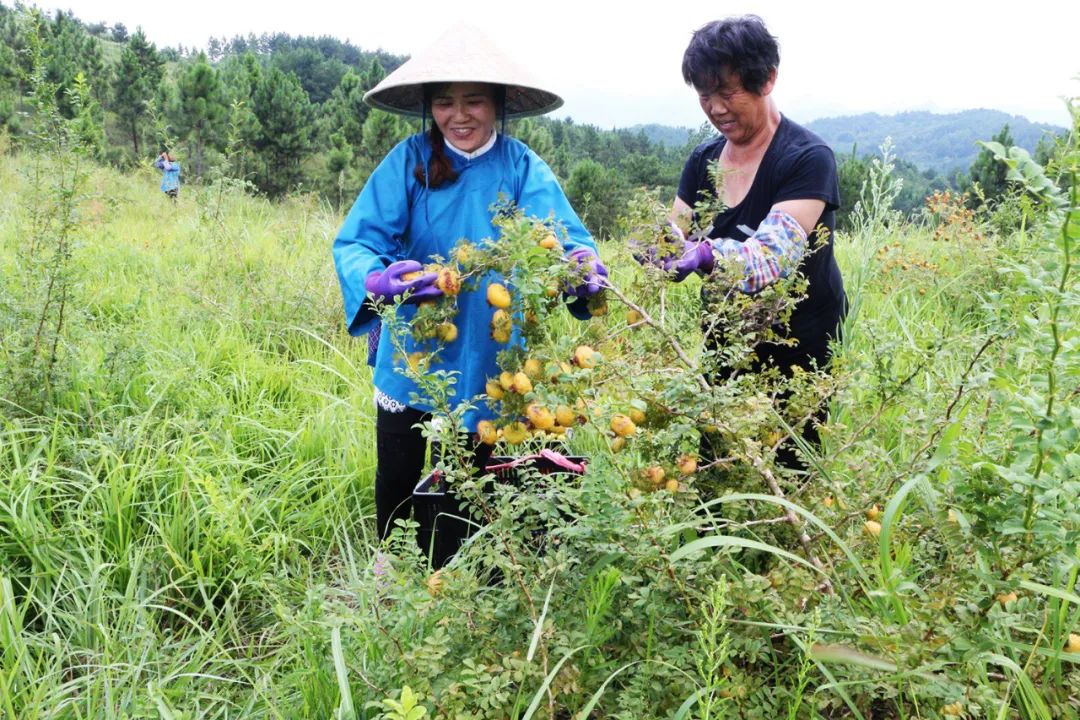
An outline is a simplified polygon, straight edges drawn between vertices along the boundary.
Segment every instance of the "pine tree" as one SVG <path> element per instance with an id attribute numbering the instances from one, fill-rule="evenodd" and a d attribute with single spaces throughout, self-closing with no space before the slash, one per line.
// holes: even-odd
<path id="1" fill-rule="evenodd" d="M 196 176 L 204 175 L 206 167 L 206 152 L 208 148 L 219 147 L 222 129 L 228 114 L 223 87 L 217 72 L 208 62 L 205 54 L 200 54 L 194 63 L 188 65 L 177 81 L 177 106 L 174 115 L 174 123 L 181 140 L 187 140 L 191 153 L 191 171 Z"/>
<path id="2" fill-rule="evenodd" d="M 328 129 L 327 134 L 339 133 L 354 150 L 359 149 L 362 143 L 363 126 L 371 108 L 363 102 L 363 97 L 367 89 L 361 76 L 349 70 L 344 76 L 325 106 L 324 121 Z"/>
<path id="3" fill-rule="evenodd" d="M 301 163 L 310 150 L 311 141 L 310 130 L 312 111 L 308 97 L 295 76 L 273 68 L 262 76 L 252 98 L 252 110 L 258 122 L 258 130 L 254 143 L 261 169 L 255 183 L 271 196 L 281 195 L 299 183 L 303 177 Z"/>
<path id="4" fill-rule="evenodd" d="M 411 129 L 407 123 L 394 114 L 372 108 L 364 124 L 362 132 L 361 155 L 363 162 L 363 174 L 367 176 L 389 151 L 402 140 L 410 134 Z"/>
<path id="5" fill-rule="evenodd" d="M 143 122 L 148 112 L 148 102 L 155 97 L 164 72 L 164 63 L 153 44 L 148 42 L 140 28 L 129 40 L 122 51 L 113 86 L 113 110 L 117 115 L 124 130 L 129 135 L 136 158 L 140 155 L 139 143 L 143 128 Z"/>

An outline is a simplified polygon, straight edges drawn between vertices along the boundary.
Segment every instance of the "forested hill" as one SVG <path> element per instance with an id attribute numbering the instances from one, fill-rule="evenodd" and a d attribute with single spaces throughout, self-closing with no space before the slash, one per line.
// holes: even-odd
<path id="1" fill-rule="evenodd" d="M 886 137 L 891 137 L 896 155 L 912 163 L 920 169 L 951 175 L 957 170 L 968 171 L 980 149 L 976 141 L 991 139 L 1007 124 L 1014 144 L 1034 152 L 1037 144 L 1048 133 L 1062 133 L 1064 128 L 1032 122 L 1023 117 L 995 110 L 978 109 L 946 114 L 916 111 L 887 115 L 874 113 L 818 119 L 804 124 L 824 139 L 839 154 L 851 154 L 853 150 L 859 155 L 876 154 Z M 674 147 L 683 146 L 694 129 L 651 125 L 636 126 L 630 130 L 643 132 L 650 141 Z"/>
<path id="2" fill-rule="evenodd" d="M 887 136 L 892 138 L 896 154 L 923 170 L 929 169 L 949 173 L 955 170 L 968 170 L 980 151 L 977 141 L 990 139 L 1007 124 L 1014 144 L 1033 152 L 1041 139 L 1048 134 L 1064 132 L 1062 128 L 1043 123 L 1034 123 L 1023 117 L 995 110 L 976 109 L 947 114 L 938 114 L 922 111 L 905 112 L 892 115 L 869 113 L 853 116 L 820 119 L 807 123 L 808 127 L 823 138 L 838 153 L 851 154 L 853 147 L 859 155 L 876 151 Z"/>

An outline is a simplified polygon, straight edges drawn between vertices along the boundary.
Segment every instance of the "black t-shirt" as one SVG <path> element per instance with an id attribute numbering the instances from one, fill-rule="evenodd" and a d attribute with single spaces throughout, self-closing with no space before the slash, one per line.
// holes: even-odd
<path id="1" fill-rule="evenodd" d="M 760 164 L 746 197 L 738 205 L 726 209 L 715 218 L 709 236 L 744 241 L 756 230 L 775 204 L 789 200 L 814 199 L 824 201 L 825 208 L 818 224 L 827 228 L 830 240 L 835 226 L 835 212 L 840 203 L 835 157 L 828 145 L 816 135 L 783 116 L 776 132 Z M 800 270 L 808 279 L 808 295 L 794 310 L 790 323 L 790 336 L 797 338 L 806 352 L 818 355 L 813 349 L 823 347 L 829 337 L 833 337 L 846 309 L 846 300 L 842 279 L 834 255 L 832 242 L 821 243 L 816 226 L 809 234 L 809 249 L 820 248 L 804 258 Z M 709 164 L 719 158 L 726 141 L 722 136 L 700 144 L 690 155 L 681 176 L 678 197 L 691 207 L 703 197 L 716 198 L 716 190 L 709 177 Z"/>

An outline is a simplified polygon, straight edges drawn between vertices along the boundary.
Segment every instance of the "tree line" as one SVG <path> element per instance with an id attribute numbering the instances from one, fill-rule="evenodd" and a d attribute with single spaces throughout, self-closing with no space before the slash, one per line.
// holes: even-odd
<path id="1" fill-rule="evenodd" d="M 88 84 L 91 96 L 80 105 L 83 140 L 99 161 L 127 167 L 148 163 L 164 149 L 179 157 L 188 183 L 222 175 L 242 180 L 273 199 L 295 191 L 316 192 L 339 208 L 351 202 L 382 157 L 398 142 L 419 129 L 419 122 L 367 107 L 362 95 L 406 59 L 381 51 L 370 52 L 330 37 L 295 37 L 282 33 L 209 39 L 206 50 L 156 47 L 139 28 L 130 33 L 123 24 L 85 23 L 69 12 L 45 13 L 16 4 L 13 8 L 0 6 L 0 130 L 18 141 L 25 131 L 24 117 L 36 76 L 56 88 L 56 107 L 69 118 L 76 112 L 68 98 L 78 82 Z M 707 124 L 692 133 L 684 146 L 671 146 L 650 140 L 643 130 L 604 130 L 571 120 L 540 117 L 511 122 L 507 132 L 523 140 L 551 165 L 583 219 L 596 234 L 613 232 L 632 192 L 641 186 L 657 189 L 663 199 L 673 198 L 688 151 L 715 132 Z M 944 178 L 899 160 L 897 170 L 906 180 L 896 208 L 906 213 L 916 210 L 933 189 L 966 187 L 978 171 L 981 183 L 990 175 L 986 158 L 978 158 L 969 177 Z M 868 172 L 870 160 L 853 152 L 839 157 L 842 196 L 849 211 Z"/>

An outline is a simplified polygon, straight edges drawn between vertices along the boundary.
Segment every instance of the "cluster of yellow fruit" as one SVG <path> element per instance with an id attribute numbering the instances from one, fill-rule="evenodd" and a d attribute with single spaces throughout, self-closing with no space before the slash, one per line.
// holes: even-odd
<path id="1" fill-rule="evenodd" d="M 881 514 L 881 510 L 878 504 L 874 504 L 865 513 L 867 519 L 864 524 L 864 528 L 868 534 L 874 537 L 879 537 L 882 527 L 879 521 Z"/>
<path id="2" fill-rule="evenodd" d="M 697 459 L 695 455 L 685 454 L 678 458 L 673 468 L 666 468 L 659 464 L 653 464 L 640 470 L 637 475 L 637 483 L 627 492 L 632 499 L 641 496 L 642 490 L 649 491 L 665 490 L 672 493 L 678 492 L 684 488 L 683 482 L 697 471 Z M 675 476 L 676 472 L 682 480 Z"/>
<path id="3" fill-rule="evenodd" d="M 462 278 L 460 273 L 456 268 L 434 264 L 429 264 L 420 271 L 406 273 L 401 276 L 404 281 L 411 281 L 426 273 L 433 272 L 437 274 L 435 285 L 445 296 L 452 297 L 459 295 L 462 288 Z"/>
<path id="4" fill-rule="evenodd" d="M 478 424 L 477 433 L 481 442 L 492 445 L 501 439 L 511 445 L 521 444 L 532 435 L 563 436 L 568 428 L 581 421 L 584 403 L 579 400 L 577 409 L 561 404 L 553 409 L 533 400 L 524 406 L 524 418 L 512 421 L 499 428 L 490 421 L 482 421 Z M 485 391 L 490 400 L 523 402 L 532 399 L 525 397 L 534 392 L 534 383 L 542 380 L 546 374 L 543 363 L 535 358 L 526 358 L 517 372 L 504 371 L 496 378 L 487 379 Z M 587 346 L 579 346 L 574 353 L 574 363 L 582 368 L 593 368 L 599 360 L 598 354 Z M 553 381 L 561 374 L 570 374 L 573 370 L 569 363 L 552 363 L 548 378 Z M 511 393 L 521 399 L 511 397 Z"/>
<path id="5" fill-rule="evenodd" d="M 512 304 L 512 298 L 507 288 L 499 283 L 490 283 L 486 292 L 487 301 L 495 310 L 491 322 L 491 336 L 497 343 L 504 344 L 509 342 L 513 327 L 512 318 L 508 311 Z"/>
<path id="6" fill-rule="evenodd" d="M 411 324 L 412 337 L 417 343 L 434 338 L 445 344 L 453 343 L 458 338 L 458 328 L 453 320 L 458 311 L 454 302 L 446 302 L 446 298 L 455 298 L 462 291 L 462 276 L 456 268 L 430 264 L 421 271 L 407 273 L 402 276 L 405 281 L 414 279 L 425 273 L 435 272 L 437 276 L 435 284 L 443 293 L 444 297 L 437 300 L 427 300 L 418 304 L 416 314 Z M 412 370 L 417 370 L 421 364 L 422 353 L 417 352 L 412 354 L 406 359 Z"/>
<path id="7" fill-rule="evenodd" d="M 454 342 L 458 336 L 458 328 L 453 319 L 457 310 L 440 305 L 434 301 L 426 301 L 418 305 L 417 312 L 412 323 L 412 335 L 417 342 L 427 339 L 437 338 L 441 343 L 448 344 Z"/>

